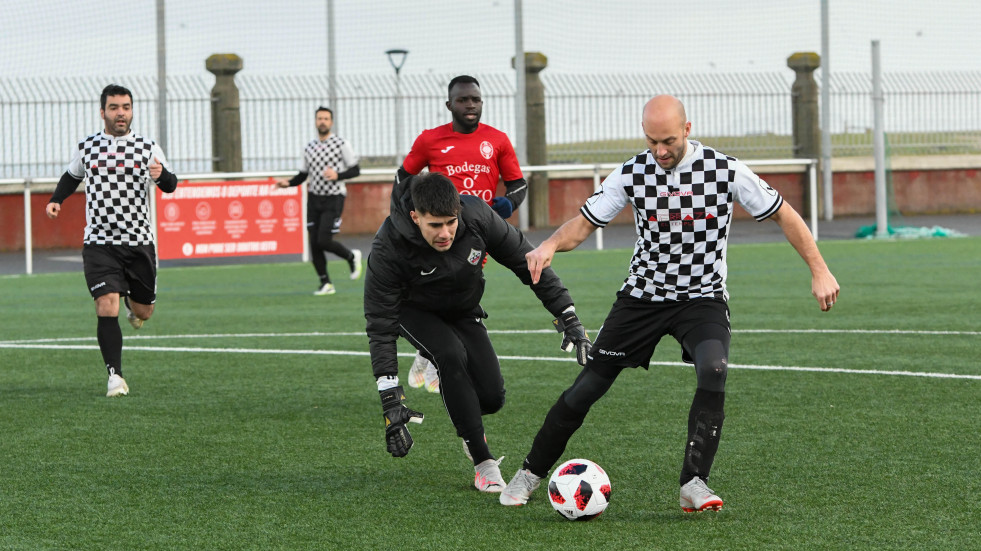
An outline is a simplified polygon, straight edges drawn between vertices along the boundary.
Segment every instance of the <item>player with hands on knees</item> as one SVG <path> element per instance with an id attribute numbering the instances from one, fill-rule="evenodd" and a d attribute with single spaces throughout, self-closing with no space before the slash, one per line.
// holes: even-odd
<path id="1" fill-rule="evenodd" d="M 464 453 L 474 466 L 474 487 L 483 492 L 500 493 L 505 485 L 499 466 L 501 459 L 495 459 L 489 448 L 481 417 L 498 412 L 505 404 L 505 390 L 500 363 L 483 322 L 488 315 L 479 304 L 486 287 L 482 264 L 488 254 L 530 287 L 547 311 L 555 318 L 554 326 L 563 334 L 562 347 L 570 351 L 576 348 L 578 361 L 583 364 L 591 344 L 577 316 L 571 296 L 551 269 L 540 270 L 534 283 L 524 256 L 533 248 L 522 233 L 494 212 L 485 202 L 472 195 L 460 195 L 448 177 L 435 171 L 403 180 L 397 175 L 391 197 L 390 215 L 377 232 L 366 264 L 364 307 L 372 367 L 384 411 L 386 447 L 395 458 L 407 455 L 415 442 L 406 425 L 423 422 L 423 414 L 406 407 L 398 375 L 397 338 L 405 338 L 435 366 L 441 382 L 440 395 L 458 437 L 462 439 Z"/>

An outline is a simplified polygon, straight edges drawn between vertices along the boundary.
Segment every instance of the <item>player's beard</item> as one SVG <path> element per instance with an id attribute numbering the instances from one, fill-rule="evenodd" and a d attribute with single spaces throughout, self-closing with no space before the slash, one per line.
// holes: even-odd
<path id="1" fill-rule="evenodd" d="M 454 124 L 465 131 L 462 133 L 471 133 L 476 130 L 479 124 L 482 112 L 478 111 L 475 118 L 472 122 L 466 118 L 464 114 L 460 114 L 454 113 L 453 116 Z"/>
<path id="2" fill-rule="evenodd" d="M 127 135 L 129 133 L 131 126 L 132 118 L 127 118 L 123 117 L 114 119 L 111 124 L 107 119 L 106 126 L 109 134 L 115 137 L 119 137 Z M 119 124 L 120 122 L 124 123 L 121 127 Z"/>

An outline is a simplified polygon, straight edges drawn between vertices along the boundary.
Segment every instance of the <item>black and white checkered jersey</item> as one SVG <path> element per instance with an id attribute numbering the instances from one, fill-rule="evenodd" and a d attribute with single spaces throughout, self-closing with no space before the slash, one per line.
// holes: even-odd
<path id="1" fill-rule="evenodd" d="M 341 173 L 358 164 L 359 160 L 349 143 L 335 135 L 331 135 L 325 140 L 315 139 L 308 143 L 304 150 L 304 159 L 302 171 L 308 173 L 308 192 L 315 195 L 346 195 L 346 186 L 344 181 L 328 181 L 323 174 L 324 169 L 328 166 L 332 167 L 336 172 Z"/>
<path id="2" fill-rule="evenodd" d="M 629 203 L 633 208 L 638 236 L 628 276 L 620 290 L 631 296 L 656 302 L 688 300 L 701 297 L 714 297 L 728 300 L 726 254 L 728 231 L 732 220 L 733 202 L 737 202 L 760 222 L 778 210 L 783 203 L 783 197 L 741 162 L 690 139 L 687 153 L 675 168 L 666 171 L 657 164 L 650 149 L 627 161 L 604 180 L 599 191 L 592 195 L 579 210 L 594 226 L 604 227 Z"/>
<path id="3" fill-rule="evenodd" d="M 117 138 L 101 132 L 89 136 L 79 142 L 68 167 L 68 172 L 71 176 L 84 180 L 86 200 L 86 225 L 83 243 L 110 245 L 145 245 L 153 243 L 153 235 L 149 215 L 149 196 L 152 180 L 149 173 L 149 166 L 155 156 L 164 167 L 170 170 L 162 150 L 151 139 L 132 133 Z"/>

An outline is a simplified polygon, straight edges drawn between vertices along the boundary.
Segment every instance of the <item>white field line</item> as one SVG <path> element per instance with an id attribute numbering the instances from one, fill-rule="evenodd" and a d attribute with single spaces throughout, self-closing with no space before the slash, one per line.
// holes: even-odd
<path id="1" fill-rule="evenodd" d="M 763 334 L 863 334 L 886 335 L 910 335 L 933 336 L 939 335 L 954 336 L 981 336 L 981 331 L 908 330 L 815 329 L 733 329 L 734 334 L 746 333 Z M 367 335 L 362 330 L 351 332 L 304 332 L 282 333 L 184 334 L 168 335 L 127 335 L 125 341 L 138 340 L 186 339 L 253 338 L 311 337 L 363 337 Z M 0 341 L 0 346 L 7 344 L 37 344 L 95 340 L 90 336 L 36 339 L 10 340 Z M 533 330 L 488 330 L 488 334 L 554 334 L 555 330 L 543 329 Z M 589 330 L 594 336 L 597 330 Z"/>
<path id="2" fill-rule="evenodd" d="M 142 346 L 125 346 L 130 351 L 202 353 L 345 356 L 368 357 L 368 351 L 252 348 Z M 981 380 L 981 375 L 971 375 L 928 372 L 895 371 L 796 366 L 729 364 L 731 368 L 753 370 L 879 375 Z M 312 337 L 365 336 L 364 332 L 305 332 L 301 333 L 271 333 L 128 336 L 126 341 L 177 339 L 283 337 Z M 95 337 L 70 337 L 55 339 L 43 339 L 0 342 L 1 349 L 99 350 L 95 344 L 65 344 L 73 341 L 92 342 Z M 978 336 L 981 332 L 947 331 L 867 330 L 771 330 L 760 329 L 736 331 L 751 333 L 856 333 Z M 573 357 L 499 356 L 501 360 L 524 361 L 575 362 Z M 522 331 L 490 330 L 489 333 L 504 334 L 552 334 L 552 330 L 536 330 Z M 680 362 L 651 362 L 650 365 L 683 367 L 688 365 Z M 413 357 L 414 353 L 400 353 L 401 357 Z"/>

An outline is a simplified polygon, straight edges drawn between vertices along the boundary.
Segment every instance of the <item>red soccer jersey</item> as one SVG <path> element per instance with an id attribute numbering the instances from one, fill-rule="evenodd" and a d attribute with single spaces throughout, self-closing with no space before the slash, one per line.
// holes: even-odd
<path id="1" fill-rule="evenodd" d="M 403 161 L 403 169 L 412 174 L 417 174 L 426 166 L 430 171 L 444 173 L 452 180 L 460 194 L 476 195 L 490 204 L 496 192 L 500 176 L 505 182 L 523 178 L 514 149 L 506 134 L 488 125 L 479 124 L 476 130 L 469 134 L 454 132 L 450 123 L 423 131 L 416 139 L 410 152 Z"/>

